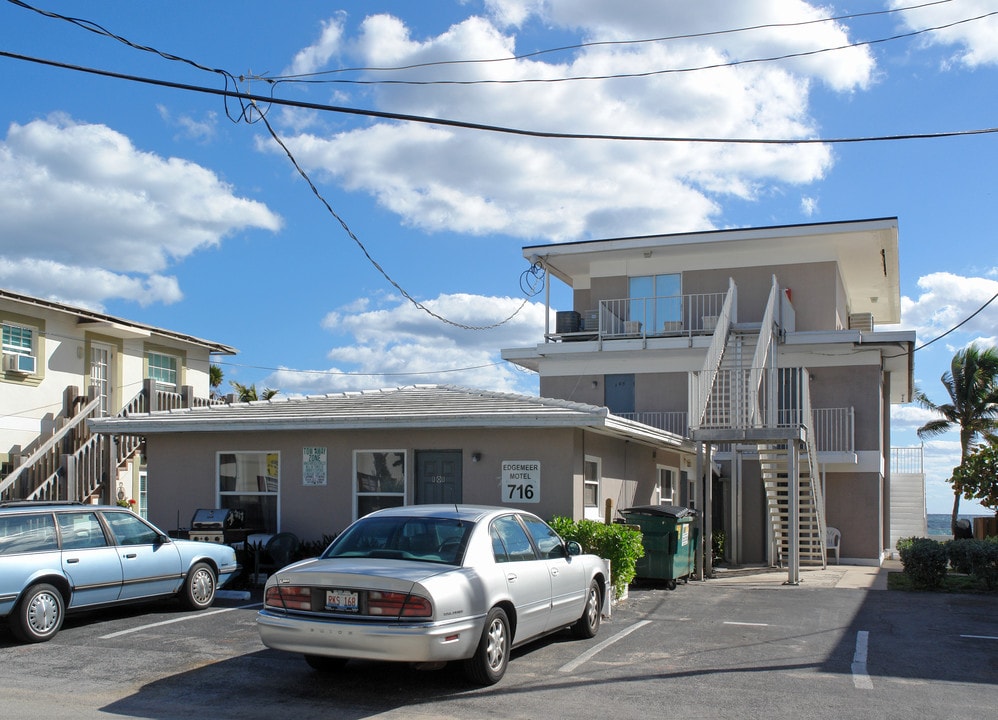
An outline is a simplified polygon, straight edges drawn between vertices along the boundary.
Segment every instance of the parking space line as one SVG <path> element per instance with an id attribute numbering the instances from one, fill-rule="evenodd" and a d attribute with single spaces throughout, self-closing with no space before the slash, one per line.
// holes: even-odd
<path id="1" fill-rule="evenodd" d="M 960 638 L 971 639 L 996 640 L 998 640 L 998 636 L 991 636 L 973 635 L 961 634 Z"/>
<path id="2" fill-rule="evenodd" d="M 212 611 L 186 615 L 162 621 L 115 632 L 97 638 L 101 640 L 111 639 L 156 627 L 163 626 L 171 624 L 200 618 L 222 613 L 259 606 L 260 603 L 253 604 L 228 608 L 217 609 Z"/>
<path id="3" fill-rule="evenodd" d="M 852 670 L 854 686 L 859 689 L 873 689 L 872 682 L 867 672 L 868 639 L 869 631 L 857 631 L 856 648 L 851 668 Z"/>
<path id="4" fill-rule="evenodd" d="M 748 622 L 728 621 L 724 621 L 723 624 L 728 625 L 746 626 L 757 627 L 767 627 L 770 625 L 767 623 L 754 623 Z"/>
<path id="5" fill-rule="evenodd" d="M 607 647 L 622 639 L 636 630 L 652 622 L 649 620 L 642 620 L 614 635 L 583 653 L 574 660 L 566 664 L 559 668 L 559 672 L 570 672 L 588 660 Z"/>

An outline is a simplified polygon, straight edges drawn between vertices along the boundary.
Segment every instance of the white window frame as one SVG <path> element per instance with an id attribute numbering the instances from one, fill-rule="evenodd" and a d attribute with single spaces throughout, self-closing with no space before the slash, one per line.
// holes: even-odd
<path id="1" fill-rule="evenodd" d="M 657 502 L 653 504 L 668 505 L 679 505 L 680 495 L 680 489 L 679 480 L 680 476 L 679 469 L 675 467 L 660 464 L 656 466 L 656 486 Z"/>
<path id="2" fill-rule="evenodd" d="M 275 518 L 273 528 L 261 528 L 253 527 L 253 518 L 246 518 L 246 522 L 253 530 L 277 533 L 281 531 L 280 487 L 281 453 L 276 450 L 223 450 L 216 453 L 216 485 L 217 501 L 216 506 L 220 508 L 231 507 L 223 502 L 223 498 L 238 497 L 260 497 L 266 499 L 273 498 Z M 235 479 L 237 487 L 231 490 L 222 490 L 222 456 L 235 456 Z M 238 486 L 242 483 L 250 482 L 249 478 L 241 478 L 239 473 L 240 467 L 247 467 L 250 456 L 257 459 L 257 467 L 264 467 L 264 474 L 256 476 L 257 487 L 253 489 Z M 259 464 L 262 455 L 263 466 Z M 274 467 L 270 468 L 271 462 L 275 463 Z M 260 487 L 261 480 L 264 485 Z"/>
<path id="3" fill-rule="evenodd" d="M 601 457 L 586 455 L 584 458 L 582 478 L 582 497 L 584 509 L 584 518 L 592 520 L 601 520 L 603 515 L 600 501 L 601 495 L 601 482 L 602 478 Z M 587 503 L 587 491 L 594 488 L 595 492 L 596 501 L 594 505 Z M 595 468 L 595 480 L 588 479 L 587 469 Z"/>
<path id="4" fill-rule="evenodd" d="M 175 391 L 179 388 L 180 379 L 181 357 L 157 350 L 146 350 L 146 374 L 147 378 L 155 380 L 158 387 Z M 165 370 L 173 373 L 173 381 L 172 383 L 162 379 L 153 374 L 154 366 L 152 362 L 153 356 L 169 359 L 173 363 L 173 368 L 163 368 L 158 364 L 155 366 L 156 370 Z"/>
<path id="5" fill-rule="evenodd" d="M 21 344 L 11 344 L 7 342 L 2 342 L 2 353 L 13 354 L 30 355 L 35 356 L 37 343 L 38 328 L 22 323 L 8 321 L 4 321 L 0 324 L 0 328 L 7 328 L 18 330 L 20 335 L 26 332 L 30 335 L 28 348 Z M 2 330 L 0 330 L 0 339 L 3 335 Z"/>
<path id="6" fill-rule="evenodd" d="M 400 499 L 399 506 L 404 506 L 408 504 L 409 491 L 409 459 L 406 449 L 354 449 L 353 454 L 353 467 L 351 487 L 353 514 L 354 519 L 359 518 L 361 498 L 396 498 Z M 374 454 L 396 455 L 395 460 L 401 459 L 401 469 L 389 470 L 390 476 L 385 479 L 392 483 L 401 483 L 401 490 L 360 490 L 360 473 L 364 472 L 368 476 Z"/>

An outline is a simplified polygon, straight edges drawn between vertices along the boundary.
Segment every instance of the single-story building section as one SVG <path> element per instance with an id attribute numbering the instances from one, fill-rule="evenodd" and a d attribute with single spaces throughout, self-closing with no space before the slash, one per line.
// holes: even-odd
<path id="1" fill-rule="evenodd" d="M 438 385 L 430 385 L 227 404 L 90 420 L 91 431 L 112 436 L 144 436 L 148 517 L 162 528 L 183 527 L 199 508 L 239 509 L 248 528 L 263 533 L 292 532 L 305 542 L 341 532 L 351 521 L 378 508 L 408 504 L 451 503 L 517 506 L 549 519 L 555 516 L 601 519 L 608 500 L 615 511 L 637 505 L 674 504 L 687 495 L 696 448 L 689 439 L 611 414 L 607 408 L 561 400 Z"/>

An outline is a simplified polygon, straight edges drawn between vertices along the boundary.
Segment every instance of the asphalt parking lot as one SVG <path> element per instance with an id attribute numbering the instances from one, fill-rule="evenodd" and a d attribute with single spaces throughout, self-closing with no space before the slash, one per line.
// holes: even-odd
<path id="1" fill-rule="evenodd" d="M 992 718 L 998 703 L 998 602 L 994 596 L 954 596 L 820 587 L 742 586 L 705 581 L 681 585 L 675 592 L 653 587 L 633 589 L 593 640 L 579 641 L 564 632 L 515 651 L 506 677 L 496 687 L 469 687 L 458 667 L 429 671 L 384 663 L 352 662 L 338 675 L 318 675 L 298 656 L 270 650 L 260 644 L 255 626 L 258 598 L 221 600 L 208 611 L 187 614 L 171 603 L 73 615 L 53 641 L 39 645 L 17 645 L 6 629 L 0 630 L 4 718 L 246 718 L 369 718 L 641 718 Z"/>

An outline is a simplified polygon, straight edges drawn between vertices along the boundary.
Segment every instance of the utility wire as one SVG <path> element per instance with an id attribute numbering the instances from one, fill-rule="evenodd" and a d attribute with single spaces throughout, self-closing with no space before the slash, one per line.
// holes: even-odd
<path id="1" fill-rule="evenodd" d="M 277 81 L 296 81 L 300 79 L 335 74 L 354 72 L 387 72 L 434 67 L 474 64 L 489 64 L 523 60 L 543 55 L 573 50 L 604 46 L 626 46 L 695 39 L 762 30 L 796 27 L 866 17 L 899 13 L 952 2 L 952 0 L 935 0 L 923 4 L 891 9 L 847 14 L 796 22 L 762 24 L 729 29 L 632 40 L 616 40 L 594 41 L 538 50 L 526 53 L 498 58 L 433 61 L 400 66 L 380 67 L 356 67 L 335 69 L 290 75 L 261 77 L 255 79 Z M 20 0 L 8 0 L 32 9 Z"/>
<path id="2" fill-rule="evenodd" d="M 872 40 L 849 43 L 837 46 L 774 56 L 727 61 L 698 66 L 652 70 L 638 72 L 544 78 L 455 80 L 366 80 L 348 79 L 304 80 L 295 82 L 323 84 L 426 86 L 445 85 L 470 86 L 483 85 L 548 84 L 581 81 L 600 81 L 622 79 L 644 78 L 675 74 L 682 74 L 707 70 L 729 68 L 744 65 L 773 62 L 813 56 L 821 54 L 905 39 L 998 15 L 998 10 L 973 17 L 946 24 Z M 271 81 L 268 77 L 262 76 L 253 79 Z"/>
<path id="3" fill-rule="evenodd" d="M 933 339 L 924 343 L 913 350 L 916 352 L 940 340 L 958 329 L 980 313 L 998 298 L 998 292 L 974 312 L 959 323 L 940 335 Z"/>
<path id="4" fill-rule="evenodd" d="M 0 50 L 0 56 L 42 65 L 145 84 L 237 99 L 253 104 L 258 103 L 278 105 L 329 112 L 490 132 L 547 139 L 627 141 L 667 143 L 777 145 L 840 144 L 934 139 L 998 133 L 998 127 L 951 131 L 856 137 L 779 139 L 775 138 L 698 137 L 571 133 L 531 130 L 448 119 L 294 100 L 162 80 L 72 64 Z"/>

